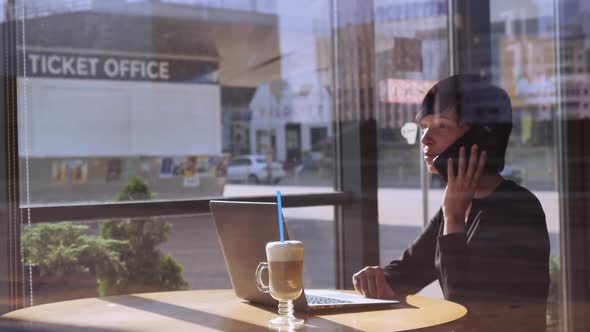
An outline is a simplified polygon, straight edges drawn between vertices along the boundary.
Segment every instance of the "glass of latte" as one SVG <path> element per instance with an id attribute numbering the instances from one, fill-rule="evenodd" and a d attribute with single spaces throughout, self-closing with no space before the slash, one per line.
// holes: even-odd
<path id="1" fill-rule="evenodd" d="M 257 266 L 256 275 L 257 286 L 260 291 L 268 293 L 275 299 L 279 301 L 278 310 L 279 316 L 269 321 L 269 326 L 278 328 L 282 327 L 297 328 L 303 326 L 304 320 L 294 317 L 293 300 L 297 299 L 302 293 L 302 276 L 304 252 L 304 246 L 301 241 L 292 241 L 275 242 L 271 242 L 266 245 L 266 252 L 267 262 L 262 262 Z M 268 268 L 269 280 L 269 284 L 265 286 L 262 280 L 262 271 Z"/>

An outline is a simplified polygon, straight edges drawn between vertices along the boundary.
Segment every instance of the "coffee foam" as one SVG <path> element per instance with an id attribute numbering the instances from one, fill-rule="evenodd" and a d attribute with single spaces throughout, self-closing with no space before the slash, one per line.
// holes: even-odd
<path id="1" fill-rule="evenodd" d="M 266 249 L 267 259 L 270 261 L 298 261 L 303 260 L 304 254 L 304 245 L 301 241 L 289 240 L 291 241 L 277 242 L 271 242 L 266 245 Z"/>

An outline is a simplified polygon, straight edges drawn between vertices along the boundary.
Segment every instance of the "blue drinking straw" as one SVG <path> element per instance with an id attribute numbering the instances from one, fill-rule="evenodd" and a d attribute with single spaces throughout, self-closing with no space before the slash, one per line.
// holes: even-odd
<path id="1" fill-rule="evenodd" d="M 277 190 L 277 203 L 278 217 L 280 236 L 280 241 L 283 242 L 284 242 L 284 228 L 283 224 L 282 205 L 281 192 Z"/>

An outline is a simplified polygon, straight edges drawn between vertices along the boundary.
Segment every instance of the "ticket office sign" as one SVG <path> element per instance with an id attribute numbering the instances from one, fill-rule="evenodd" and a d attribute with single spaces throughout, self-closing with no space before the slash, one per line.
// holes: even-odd
<path id="1" fill-rule="evenodd" d="M 217 60 L 210 59 L 165 58 L 151 57 L 108 55 L 76 54 L 61 52 L 32 52 L 28 51 L 20 53 L 26 60 L 26 68 L 20 68 L 20 75 L 33 77 L 87 79 L 98 80 L 141 81 L 146 81 L 176 83 L 217 84 L 219 64 Z"/>

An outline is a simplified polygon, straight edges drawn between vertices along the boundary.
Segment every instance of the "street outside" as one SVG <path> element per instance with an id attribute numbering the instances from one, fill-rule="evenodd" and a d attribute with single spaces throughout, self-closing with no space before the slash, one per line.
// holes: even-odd
<path id="1" fill-rule="evenodd" d="M 423 198 L 421 189 L 378 188 L 379 212 L 379 223 L 385 225 L 421 226 L 423 224 L 422 207 Z M 284 186 L 244 185 L 227 184 L 224 189 L 224 196 L 228 197 L 237 196 L 251 196 L 274 195 L 278 189 L 285 195 L 291 194 L 320 193 L 334 192 L 331 187 Z M 533 191 L 539 200 L 545 212 L 549 232 L 559 232 L 559 205 L 557 191 Z M 287 218 L 333 221 L 334 217 L 332 207 L 309 207 L 307 208 L 285 209 L 284 213 Z M 428 194 L 429 217 L 433 216 L 440 207 L 444 194 L 444 189 L 429 189 Z"/>

